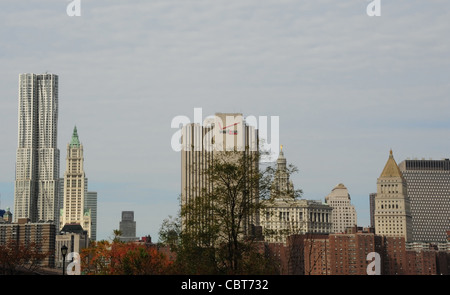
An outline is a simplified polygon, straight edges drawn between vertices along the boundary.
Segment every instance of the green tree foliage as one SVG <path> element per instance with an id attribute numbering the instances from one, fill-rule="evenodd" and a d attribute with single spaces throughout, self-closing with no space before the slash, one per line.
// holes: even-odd
<path id="1" fill-rule="evenodd" d="M 261 201 L 270 199 L 276 169 L 269 165 L 261 170 L 259 166 L 260 152 L 248 152 L 228 151 L 215 154 L 209 165 L 200 172 L 209 185 L 200 189 L 202 193 L 190 199 L 188 203 L 182 205 L 179 218 L 173 219 L 167 219 L 163 222 L 160 232 L 160 242 L 172 244 L 177 254 L 176 269 L 182 274 L 274 274 L 278 271 L 270 257 L 266 256 L 262 236 L 258 236 L 257 216 L 265 203 Z M 294 166 L 290 166 L 291 171 L 296 171 Z"/>

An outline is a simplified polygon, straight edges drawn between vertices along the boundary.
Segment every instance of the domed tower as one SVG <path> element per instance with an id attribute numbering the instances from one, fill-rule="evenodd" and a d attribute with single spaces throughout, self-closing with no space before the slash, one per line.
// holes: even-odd
<path id="1" fill-rule="evenodd" d="M 344 184 L 340 183 L 335 186 L 329 195 L 327 195 L 325 199 L 326 203 L 332 207 L 332 232 L 336 233 L 340 233 L 345 232 L 346 228 L 353 227 L 357 225 L 357 214 L 355 208 L 351 203 L 350 195 L 347 189 Z"/>
<path id="2" fill-rule="evenodd" d="M 286 162 L 287 163 L 286 159 L 282 150 L 283 146 L 281 146 L 279 156 L 277 160 L 277 169 L 275 173 L 274 180 L 272 184 L 271 193 L 271 198 L 294 198 L 294 189 L 292 181 L 289 178 L 289 173 L 287 170 Z"/>

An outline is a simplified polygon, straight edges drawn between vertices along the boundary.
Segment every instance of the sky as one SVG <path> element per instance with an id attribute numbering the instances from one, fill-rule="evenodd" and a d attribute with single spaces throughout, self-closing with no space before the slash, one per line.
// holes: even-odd
<path id="1" fill-rule="evenodd" d="M 368 16 L 366 9 L 371 0 L 129 0 L 80 0 L 80 16 L 69 16 L 66 11 L 69 0 L 1 0 L 0 9 L 0 208 L 14 207 L 15 160 L 17 145 L 18 78 L 21 73 L 53 73 L 59 76 L 58 146 L 61 152 L 61 177 L 65 170 L 66 147 L 75 125 L 84 148 L 85 171 L 89 181 L 89 191 L 98 191 L 98 239 L 109 239 L 114 229 L 118 229 L 122 211 L 134 211 L 138 236 L 151 235 L 153 241 L 158 241 L 158 231 L 164 218 L 178 214 L 181 188 L 181 156 L 171 148 L 171 137 L 178 130 L 170 127 L 175 116 L 187 116 L 193 122 L 194 108 L 202 108 L 203 117 L 219 112 L 239 112 L 246 116 L 279 116 L 279 136 L 287 161 L 299 167 L 299 173 L 292 176 L 294 186 L 303 190 L 305 199 L 323 200 L 338 183 L 343 183 L 348 189 L 358 214 L 358 226 L 369 226 L 369 194 L 376 191 L 376 182 L 392 149 L 397 163 L 409 158 L 450 158 L 450 2 L 446 0 L 381 0 L 381 16 Z"/>

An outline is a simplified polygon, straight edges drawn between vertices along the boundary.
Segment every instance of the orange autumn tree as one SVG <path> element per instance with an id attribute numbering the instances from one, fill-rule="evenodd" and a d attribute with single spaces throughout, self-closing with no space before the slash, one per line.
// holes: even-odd
<path id="1" fill-rule="evenodd" d="M 116 242 L 110 243 L 107 241 L 102 241 L 98 242 L 93 242 L 89 248 L 83 249 L 81 254 L 82 270 L 84 274 L 123 275 L 152 275 L 169 274 L 172 270 L 172 262 L 163 254 L 158 252 L 156 248 L 129 242 L 130 243 Z"/>
<path id="2" fill-rule="evenodd" d="M 109 274 L 110 262 L 110 253 L 111 245 L 107 240 L 103 240 L 97 242 L 93 241 L 88 248 L 82 249 L 80 254 L 81 258 L 81 269 L 83 274 L 100 275 L 104 275 Z"/>
<path id="3" fill-rule="evenodd" d="M 33 242 L 25 243 L 9 240 L 7 243 L 0 245 L 0 274 L 4 274 L 13 275 L 21 273 L 32 273 L 41 267 L 41 263 L 52 254 L 52 251 L 43 251 L 40 244 Z"/>

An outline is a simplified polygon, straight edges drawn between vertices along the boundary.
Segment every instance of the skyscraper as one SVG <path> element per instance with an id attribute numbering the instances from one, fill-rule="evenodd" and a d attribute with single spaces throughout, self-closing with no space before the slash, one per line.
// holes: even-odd
<path id="1" fill-rule="evenodd" d="M 412 225 L 412 242 L 446 242 L 446 231 L 450 229 L 450 159 L 443 160 L 406 160 L 400 163 L 399 167 L 406 181 L 407 186 L 407 190 L 411 205 Z"/>
<path id="2" fill-rule="evenodd" d="M 375 233 L 379 235 L 391 237 L 403 237 L 407 243 L 412 240 L 412 230 L 410 202 L 407 192 L 406 182 L 393 156 L 392 149 L 391 151 L 388 160 L 380 176 L 377 181 L 377 193 L 375 199 Z"/>
<path id="3" fill-rule="evenodd" d="M 91 226 L 90 239 L 95 241 L 96 239 L 97 225 L 97 192 L 87 192 L 85 200 L 85 210 L 90 212 L 91 222 Z"/>
<path id="4" fill-rule="evenodd" d="M 57 144 L 58 98 L 58 76 L 53 74 L 19 74 L 18 121 L 18 147 L 16 157 L 16 168 L 14 202 L 14 219 L 15 223 L 20 218 L 29 218 L 32 222 L 41 221 L 54 221 L 55 225 L 59 223 L 58 192 L 59 166 L 60 153 Z"/>
<path id="5" fill-rule="evenodd" d="M 136 221 L 134 221 L 134 211 L 122 211 L 122 220 L 120 221 L 119 228 L 121 232 L 120 240 L 126 242 L 139 240 L 136 236 Z"/>
<path id="6" fill-rule="evenodd" d="M 85 203 L 87 188 L 87 181 L 84 169 L 84 165 L 83 146 L 79 140 L 79 139 L 76 127 L 74 127 L 71 141 L 67 146 L 66 169 L 64 176 L 64 204 L 62 212 L 60 227 L 62 229 L 67 224 L 80 224 L 84 230 L 86 230 L 90 237 L 91 231 L 90 226 L 91 228 L 90 212 L 86 212 Z"/>
<path id="7" fill-rule="evenodd" d="M 193 208 L 194 200 L 199 196 L 204 196 L 212 193 L 214 183 L 208 177 L 205 172 L 216 160 L 223 156 L 225 151 L 236 150 L 235 157 L 246 155 L 251 159 L 255 159 L 254 153 L 258 153 L 258 137 L 257 132 L 254 127 L 247 125 L 243 118 L 242 114 L 236 113 L 216 113 L 213 119 L 205 126 L 196 123 L 183 126 L 182 135 L 181 166 L 181 206 L 188 209 Z M 212 220 L 212 212 L 206 211 L 200 214 L 196 213 L 192 210 L 187 211 L 182 217 L 182 225 L 185 230 L 188 222 L 197 224 L 196 229 L 201 230 L 208 223 Z M 245 216 L 243 223 L 244 231 L 249 232 L 253 225 L 259 225 L 258 213 L 251 216 Z M 249 189 L 246 197 L 252 202 L 258 202 L 257 193 L 254 189 Z M 257 162 L 248 163 L 248 173 L 255 173 L 259 167 Z M 189 229 L 193 230 L 193 226 Z"/>
<path id="8" fill-rule="evenodd" d="M 334 187 L 330 194 L 327 195 L 325 199 L 327 204 L 332 207 L 331 219 L 332 225 L 332 233 L 343 233 L 347 228 L 357 226 L 357 214 L 355 208 L 351 203 L 351 199 L 347 189 L 344 184 L 341 183 Z"/>

